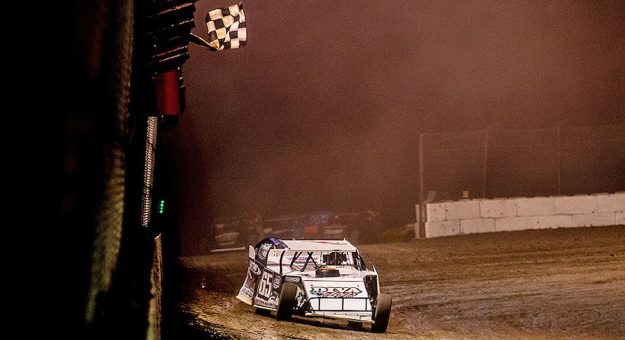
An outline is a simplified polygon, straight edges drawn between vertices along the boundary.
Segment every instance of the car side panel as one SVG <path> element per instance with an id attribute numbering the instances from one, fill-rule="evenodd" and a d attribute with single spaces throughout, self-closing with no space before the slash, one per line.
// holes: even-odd
<path id="1" fill-rule="evenodd" d="M 270 268 L 264 267 L 257 283 L 256 293 L 253 300 L 255 306 L 257 306 L 269 309 L 277 309 L 277 306 L 282 282 L 282 278 L 280 274 L 269 269 Z"/>
<path id="2" fill-rule="evenodd" d="M 254 248 L 250 247 L 250 255 L 248 259 L 248 267 L 247 271 L 246 278 L 243 285 L 240 289 L 238 294 L 236 298 L 243 302 L 251 305 L 256 287 L 257 284 L 262 273 L 262 263 L 258 262 L 255 258 L 255 254 Z"/>

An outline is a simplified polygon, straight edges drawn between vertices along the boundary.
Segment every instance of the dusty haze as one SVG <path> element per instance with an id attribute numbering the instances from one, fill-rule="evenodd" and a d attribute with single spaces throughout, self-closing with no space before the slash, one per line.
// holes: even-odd
<path id="1" fill-rule="evenodd" d="M 171 202 L 179 213 L 177 217 L 184 240 L 194 241 L 213 217 L 258 210 L 265 217 L 320 209 L 351 210 L 373 207 L 382 211 L 392 224 L 414 221 L 413 205 L 418 196 L 418 132 L 453 131 L 489 128 L 533 128 L 554 126 L 563 120 L 568 124 L 588 125 L 618 122 L 625 118 L 625 1 L 309 1 L 249 1 L 244 2 L 248 24 L 248 44 L 245 49 L 211 53 L 194 46 L 184 70 L 187 93 L 187 109 L 178 126 L 164 134 L 166 158 L 175 185 Z M 205 36 L 204 15 L 210 9 L 230 4 L 226 1 L 201 1 L 197 5 L 195 33 Z"/>

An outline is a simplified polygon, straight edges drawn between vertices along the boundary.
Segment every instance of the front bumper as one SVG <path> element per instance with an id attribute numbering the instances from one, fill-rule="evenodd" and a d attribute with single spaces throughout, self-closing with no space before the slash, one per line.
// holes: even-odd
<path id="1" fill-rule="evenodd" d="M 313 297 L 308 300 L 309 311 L 304 314 L 307 316 L 317 316 L 329 318 L 333 318 L 351 320 L 363 322 L 372 323 L 372 309 L 370 299 L 367 297 L 338 297 L 334 298 L 326 297 Z"/>

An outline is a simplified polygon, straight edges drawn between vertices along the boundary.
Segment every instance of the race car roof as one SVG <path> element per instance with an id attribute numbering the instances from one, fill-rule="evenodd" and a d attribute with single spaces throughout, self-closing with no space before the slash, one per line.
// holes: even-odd
<path id="1" fill-rule="evenodd" d="M 357 251 L 357 248 L 348 241 L 346 240 L 281 240 L 286 244 L 290 250 L 302 251 L 306 250 L 313 251 Z"/>

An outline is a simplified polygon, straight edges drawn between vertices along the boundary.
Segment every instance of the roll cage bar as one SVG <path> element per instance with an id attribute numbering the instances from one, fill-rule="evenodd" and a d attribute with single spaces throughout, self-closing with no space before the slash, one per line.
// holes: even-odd
<path id="1" fill-rule="evenodd" d="M 301 269 L 298 270 L 303 273 L 311 260 L 316 270 L 322 266 L 317 263 L 313 257 L 314 251 L 308 251 L 306 259 Z M 364 260 L 358 252 L 352 252 L 354 257 L 354 261 L 353 266 L 359 270 L 365 270 L 366 266 Z M 292 270 L 294 264 L 300 257 L 305 251 L 295 251 L 290 263 L 289 266 Z M 285 248 L 281 253 L 279 263 L 280 267 L 279 271 L 281 276 L 283 273 L 283 262 L 284 254 L 288 251 Z"/>
<path id="2" fill-rule="evenodd" d="M 300 270 L 300 272 L 303 272 L 306 268 L 311 259 L 316 270 L 317 269 L 321 266 L 314 260 L 313 255 L 314 251 L 307 252 L 308 255 L 303 266 Z M 289 266 L 289 267 L 293 269 L 293 265 L 295 262 L 303 252 L 304 251 L 302 251 L 297 252 L 296 250 Z M 283 272 L 283 259 L 285 252 L 286 254 L 286 249 L 281 252 L 279 264 L 280 262 L 280 273 L 282 276 Z"/>

